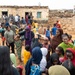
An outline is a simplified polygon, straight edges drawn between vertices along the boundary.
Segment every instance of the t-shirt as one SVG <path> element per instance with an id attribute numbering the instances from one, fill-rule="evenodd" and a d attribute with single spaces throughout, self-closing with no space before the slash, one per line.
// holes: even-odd
<path id="1" fill-rule="evenodd" d="M 57 29 L 58 28 L 54 27 L 52 29 L 52 35 L 56 36 L 54 35 L 56 35 L 56 31 Z"/>
<path id="2" fill-rule="evenodd" d="M 23 62 L 25 66 L 27 62 L 30 58 L 31 56 L 31 53 L 29 51 L 25 50 L 23 50 L 22 54 L 23 58 Z"/>
<path id="3" fill-rule="evenodd" d="M 14 37 L 15 35 L 13 31 L 11 29 L 10 31 L 6 31 L 4 35 L 6 39 L 7 42 L 10 43 L 14 42 Z"/>
<path id="4" fill-rule="evenodd" d="M 46 30 L 46 37 L 50 37 L 50 30 Z"/>
<path id="5" fill-rule="evenodd" d="M 19 18 L 18 16 L 15 16 L 15 22 L 18 22 Z"/>

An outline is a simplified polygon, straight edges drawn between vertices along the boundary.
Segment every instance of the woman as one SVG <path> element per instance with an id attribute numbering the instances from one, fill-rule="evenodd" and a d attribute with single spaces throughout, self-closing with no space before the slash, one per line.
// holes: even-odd
<path id="1" fill-rule="evenodd" d="M 62 47 L 64 51 L 65 52 L 67 48 L 73 48 L 75 46 L 73 44 L 69 42 L 69 35 L 65 33 L 65 34 L 62 35 L 62 39 L 63 41 L 60 45 L 59 43 L 59 47 Z"/>
<path id="2" fill-rule="evenodd" d="M 69 70 L 70 74 L 73 75 L 75 74 L 75 51 L 71 48 L 67 48 L 65 53 L 64 60 L 63 64 L 62 65 Z"/>
<path id="3" fill-rule="evenodd" d="M 11 29 L 11 26 L 8 26 L 7 25 L 6 30 L 4 35 L 6 39 L 6 43 L 9 48 L 10 48 L 11 45 L 12 53 L 15 53 L 14 48 L 14 38 L 15 34 L 14 33 Z"/>
<path id="4" fill-rule="evenodd" d="M 39 67 L 40 62 L 42 58 L 42 52 L 41 52 L 40 47 L 35 47 L 35 48 L 33 48 L 33 50 L 32 50 L 32 57 L 29 59 L 29 61 L 27 62 L 26 67 L 25 66 L 26 74 L 25 75 L 32 75 L 32 71 L 35 72 L 33 73 L 34 75 L 40 75 L 40 67 Z M 34 71 L 37 70 L 37 71 Z M 37 66 L 37 67 L 36 67 Z M 36 69 L 35 68 L 36 68 Z M 38 69 L 37 69 L 38 68 Z M 34 73 L 35 73 L 35 74 Z M 36 73 L 37 73 L 37 74 Z"/>
<path id="5" fill-rule="evenodd" d="M 25 45 L 27 45 L 31 46 L 31 42 L 34 37 L 34 33 L 31 31 L 30 30 L 29 26 L 27 26 L 25 30 Z"/>
<path id="6" fill-rule="evenodd" d="M 0 75 L 19 75 L 18 70 L 17 72 L 16 68 L 12 67 L 11 61 L 10 58 L 10 52 L 8 51 L 10 51 L 8 47 L 6 46 L 0 46 Z"/>
<path id="7" fill-rule="evenodd" d="M 48 71 L 49 75 L 70 75 L 69 71 L 64 67 L 60 65 L 57 65 L 50 67 Z"/>
<path id="8" fill-rule="evenodd" d="M 62 42 L 62 38 L 63 30 L 61 29 L 57 29 L 56 32 L 56 36 L 54 36 L 51 40 L 51 44 L 52 52 L 55 52 L 56 47 Z"/>
<path id="9" fill-rule="evenodd" d="M 47 64 L 47 68 L 51 67 L 53 65 L 60 65 L 59 57 L 58 54 L 54 53 L 50 56 L 50 60 Z"/>
<path id="10" fill-rule="evenodd" d="M 24 38 L 21 39 L 24 40 L 25 38 L 25 45 L 29 45 L 31 48 L 31 42 L 34 37 L 34 33 L 30 30 L 29 26 L 26 26 L 25 31 L 23 31 L 19 32 L 19 35 Z M 30 52 L 33 52 L 31 50 L 30 48 Z"/>

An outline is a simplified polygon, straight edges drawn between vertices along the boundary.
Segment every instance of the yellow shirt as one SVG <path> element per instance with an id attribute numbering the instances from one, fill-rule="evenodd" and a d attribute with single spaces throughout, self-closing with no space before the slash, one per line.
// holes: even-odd
<path id="1" fill-rule="evenodd" d="M 38 23 L 34 23 L 33 21 L 32 26 L 34 27 L 35 25 L 35 28 L 38 28 Z"/>
<path id="2" fill-rule="evenodd" d="M 29 51 L 23 50 L 23 62 L 25 66 L 27 62 L 30 58 L 31 56 L 31 53 Z"/>
<path id="3" fill-rule="evenodd" d="M 35 27 L 32 31 L 33 31 L 35 35 L 36 32 L 36 28 Z"/>
<path id="4" fill-rule="evenodd" d="M 35 23 L 35 28 L 38 28 L 38 23 Z"/>

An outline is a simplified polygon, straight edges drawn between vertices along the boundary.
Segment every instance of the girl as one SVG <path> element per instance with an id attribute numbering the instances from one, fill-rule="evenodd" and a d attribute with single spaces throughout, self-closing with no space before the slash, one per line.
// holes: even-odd
<path id="1" fill-rule="evenodd" d="M 48 52 L 47 48 L 43 48 L 45 47 L 41 48 L 42 53 L 42 57 L 43 56 L 41 61 L 40 64 L 40 69 L 42 73 L 47 73 L 45 72 L 46 70 L 47 63 L 46 56 Z"/>
<path id="2" fill-rule="evenodd" d="M 49 29 L 50 27 L 48 25 L 46 32 L 46 36 L 50 42 L 50 30 Z"/>
<path id="3" fill-rule="evenodd" d="M 64 57 L 64 51 L 62 47 L 57 47 L 55 51 L 55 54 L 56 52 L 59 56 L 60 58 L 63 54 Z"/>
<path id="4" fill-rule="evenodd" d="M 25 47 L 25 51 L 24 49 L 22 53 L 23 57 L 23 62 L 25 66 L 27 62 L 30 58 L 31 56 L 30 50 L 30 47 L 31 46 L 27 45 Z"/>
<path id="5" fill-rule="evenodd" d="M 26 72 L 26 74 L 24 75 L 41 75 L 40 72 L 41 74 L 39 65 L 42 58 L 42 53 L 40 49 L 40 47 L 36 47 L 34 48 L 33 48 L 32 52 L 32 56 L 27 63 L 25 68 Z"/>
<path id="6" fill-rule="evenodd" d="M 17 52 L 18 58 L 20 61 L 21 62 L 22 62 L 21 57 L 22 44 L 22 40 L 21 42 L 20 37 L 18 34 L 15 38 L 15 43 Z"/>
<path id="7" fill-rule="evenodd" d="M 63 61 L 64 51 L 62 47 L 57 47 L 55 51 L 55 53 L 57 53 L 59 57 L 60 62 L 62 63 Z"/>
<path id="8" fill-rule="evenodd" d="M 67 48 L 73 48 L 75 46 L 71 43 L 69 43 L 69 38 L 68 33 L 67 35 L 66 33 L 62 35 L 62 39 L 63 41 L 60 45 L 59 43 L 59 47 L 62 47 L 64 49 L 64 53 L 65 52 Z"/>
<path id="9" fill-rule="evenodd" d="M 47 65 L 47 68 L 51 67 L 53 65 L 60 65 L 59 56 L 55 53 L 54 53 L 50 56 L 50 60 Z"/>
<path id="10" fill-rule="evenodd" d="M 62 65 L 69 70 L 70 74 L 73 75 L 75 74 L 75 51 L 71 48 L 67 48 L 64 56 L 64 61 Z"/>

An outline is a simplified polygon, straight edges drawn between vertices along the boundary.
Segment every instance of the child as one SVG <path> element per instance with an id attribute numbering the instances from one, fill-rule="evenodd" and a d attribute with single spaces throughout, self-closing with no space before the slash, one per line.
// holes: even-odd
<path id="1" fill-rule="evenodd" d="M 64 57 L 64 51 L 62 47 L 57 47 L 55 51 L 55 54 L 56 52 L 59 56 L 60 58 L 63 54 Z"/>
<path id="2" fill-rule="evenodd" d="M 51 34 L 52 32 L 52 36 L 53 38 L 56 34 L 56 29 L 57 31 L 56 24 L 54 24 L 54 27 L 52 29 Z"/>
<path id="3" fill-rule="evenodd" d="M 64 60 L 62 64 L 70 73 L 72 75 L 74 75 L 75 73 L 75 50 L 71 48 L 67 48 L 64 56 Z"/>
<path id="4" fill-rule="evenodd" d="M 33 29 L 34 35 L 36 32 L 36 30 L 35 25 Z"/>
<path id="5" fill-rule="evenodd" d="M 69 35 L 66 33 L 62 35 L 62 39 L 63 41 L 60 45 L 59 43 L 59 47 L 62 47 L 64 49 L 64 53 L 65 52 L 67 48 L 73 48 L 75 46 L 71 43 L 69 43 Z"/>
<path id="6" fill-rule="evenodd" d="M 46 32 L 46 36 L 50 42 L 50 32 L 49 27 L 48 25 Z"/>
<path id="7" fill-rule="evenodd" d="M 55 53 L 57 53 L 59 57 L 60 62 L 62 63 L 63 61 L 64 51 L 62 47 L 57 47 L 55 51 Z"/>
<path id="8" fill-rule="evenodd" d="M 22 44 L 22 40 L 21 42 L 20 37 L 18 34 L 15 38 L 15 43 L 17 52 L 18 58 L 20 61 L 21 62 L 22 62 L 21 57 Z"/>
<path id="9" fill-rule="evenodd" d="M 42 58 L 42 53 L 40 49 L 40 47 L 36 47 L 34 48 L 33 48 L 32 52 L 32 56 L 28 61 L 26 65 L 25 70 L 26 71 L 25 75 L 41 75 L 40 72 L 41 74 L 39 63 L 40 65 L 40 62 Z"/>
<path id="10" fill-rule="evenodd" d="M 46 69 L 47 63 L 46 56 L 48 52 L 47 48 L 43 48 L 45 47 L 41 48 L 42 54 L 43 55 L 42 59 L 40 63 L 40 69 L 42 73 L 46 73 Z"/>
<path id="11" fill-rule="evenodd" d="M 23 54 L 23 62 L 25 66 L 27 62 L 30 58 L 31 56 L 30 50 L 30 47 L 31 46 L 27 45 L 25 47 L 25 51 L 24 49 L 22 56 Z"/>

